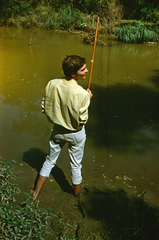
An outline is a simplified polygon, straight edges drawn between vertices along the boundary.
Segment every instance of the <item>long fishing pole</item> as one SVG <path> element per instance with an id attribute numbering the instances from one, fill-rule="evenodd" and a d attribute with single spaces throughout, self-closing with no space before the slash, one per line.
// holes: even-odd
<path id="1" fill-rule="evenodd" d="M 95 37 L 93 51 L 91 62 L 91 65 L 89 78 L 88 89 L 90 89 L 91 80 L 93 67 L 94 59 L 96 45 L 97 39 L 98 28 L 100 15 L 101 6 L 102 0 L 100 0 L 99 12 L 98 15 L 96 29 Z"/>

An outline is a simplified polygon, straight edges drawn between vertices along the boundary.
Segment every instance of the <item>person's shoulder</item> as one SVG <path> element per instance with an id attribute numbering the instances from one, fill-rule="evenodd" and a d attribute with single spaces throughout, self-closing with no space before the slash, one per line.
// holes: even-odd
<path id="1" fill-rule="evenodd" d="M 63 81 L 63 79 L 53 79 L 49 81 L 48 84 L 50 83 L 51 84 L 55 84 L 59 83 Z"/>
<path id="2" fill-rule="evenodd" d="M 83 101 L 89 101 L 90 97 L 89 98 L 89 93 L 86 91 L 88 90 L 86 90 L 80 85 L 77 86 L 79 87 L 75 90 L 77 90 L 76 93 L 77 98 L 81 99 L 81 101 L 85 100 Z"/>
<path id="3" fill-rule="evenodd" d="M 78 85 L 78 90 L 84 94 L 88 94 L 87 90 L 86 90 L 80 85 Z"/>
<path id="4" fill-rule="evenodd" d="M 53 79 L 48 82 L 46 87 L 56 86 L 57 85 L 61 83 L 62 81 L 62 79 Z"/>

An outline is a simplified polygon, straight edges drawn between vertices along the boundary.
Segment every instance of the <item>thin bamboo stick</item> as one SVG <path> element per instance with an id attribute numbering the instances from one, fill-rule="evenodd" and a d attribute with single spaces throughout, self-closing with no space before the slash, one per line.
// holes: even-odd
<path id="1" fill-rule="evenodd" d="M 102 0 L 100 0 L 99 12 L 98 15 L 96 29 L 95 37 L 93 51 L 91 62 L 91 65 L 89 78 L 88 89 L 90 89 L 91 80 L 93 68 L 94 59 L 95 53 L 96 44 L 97 40 L 98 28 L 99 24 L 100 12 Z"/>

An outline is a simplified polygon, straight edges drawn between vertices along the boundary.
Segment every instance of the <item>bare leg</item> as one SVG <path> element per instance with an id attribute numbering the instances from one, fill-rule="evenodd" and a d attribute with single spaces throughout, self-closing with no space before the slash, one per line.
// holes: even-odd
<path id="1" fill-rule="evenodd" d="M 34 196 L 33 200 L 35 200 L 37 197 L 39 193 L 47 178 L 48 177 L 39 176 L 37 184 L 35 190 L 31 190 L 32 194 L 33 192 L 33 198 Z"/>
<path id="2" fill-rule="evenodd" d="M 73 185 L 74 187 L 74 194 L 76 198 L 79 194 L 80 192 L 80 184 L 78 185 Z"/>

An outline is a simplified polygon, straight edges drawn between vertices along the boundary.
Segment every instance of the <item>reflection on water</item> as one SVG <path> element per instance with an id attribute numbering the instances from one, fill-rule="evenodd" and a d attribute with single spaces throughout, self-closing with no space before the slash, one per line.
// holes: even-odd
<path id="1" fill-rule="evenodd" d="M 102 172 L 114 179 L 116 175 L 129 175 L 137 183 L 143 184 L 157 195 L 158 188 L 157 184 L 158 172 L 154 169 L 158 169 L 159 165 L 158 157 L 159 153 L 159 116 L 158 112 L 159 106 L 159 46 L 138 45 L 124 44 L 112 42 L 105 39 L 107 45 L 103 47 L 97 45 L 96 50 L 91 89 L 94 94 L 89 111 L 90 118 L 86 128 L 87 132 L 87 139 L 84 162 L 84 169 L 100 168 L 103 167 Z M 0 73 L 1 77 L 0 84 L 0 104 L 1 108 L 0 127 L 0 135 L 1 143 L 0 156 L 4 159 L 16 159 L 20 164 L 23 154 L 33 148 L 38 148 L 45 152 L 48 152 L 48 141 L 52 126 L 47 122 L 46 118 L 41 112 L 40 106 L 46 84 L 50 79 L 63 77 L 61 63 L 66 54 L 77 54 L 86 57 L 88 69 L 90 66 L 90 61 L 92 54 L 92 46 L 82 44 L 83 37 L 71 35 L 67 33 L 61 33 L 41 31 L 34 31 L 32 45 L 28 45 L 30 34 L 30 30 L 23 30 L 0 28 Z M 88 81 L 80 81 L 79 83 L 87 89 Z M 144 178 L 145 182 L 140 181 Z"/>

